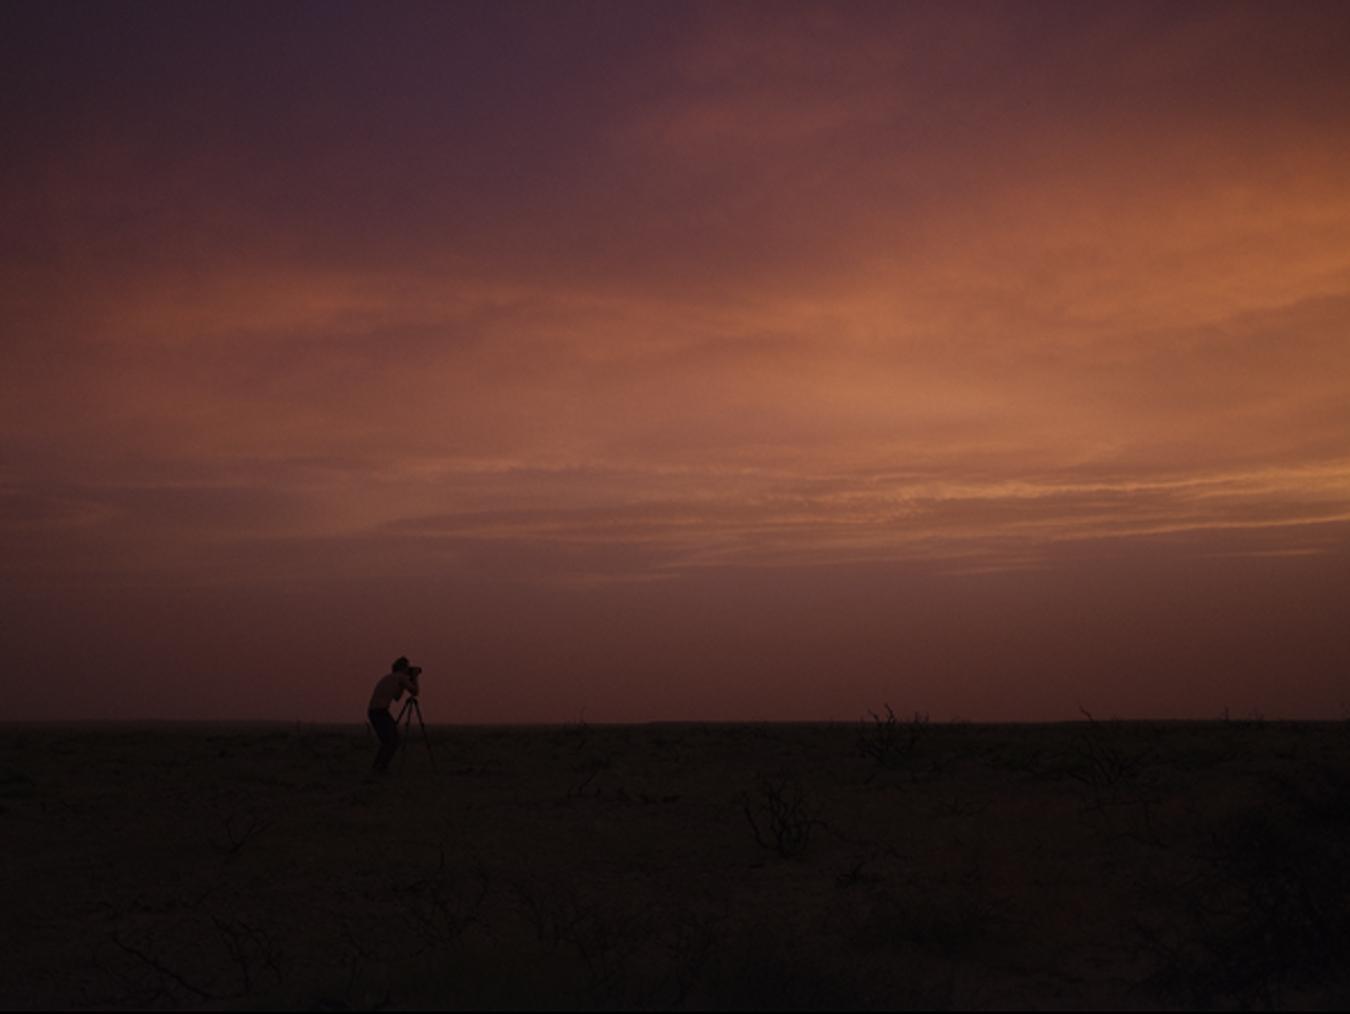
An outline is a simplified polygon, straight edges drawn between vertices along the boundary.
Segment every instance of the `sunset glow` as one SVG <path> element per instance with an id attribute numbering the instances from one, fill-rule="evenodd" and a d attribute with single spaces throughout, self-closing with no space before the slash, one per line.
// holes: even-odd
<path id="1" fill-rule="evenodd" d="M 1350 600 L 1350 13 L 1334 4 L 852 4 L 8 5 L 0 20 L 3 126 L 0 277 L 0 588 L 7 717 L 361 719 L 363 687 L 403 652 L 427 667 L 429 721 L 855 718 L 882 703 L 979 720 L 1072 718 L 1081 702 L 1104 714 L 1210 718 L 1222 710 L 1331 719 L 1350 703 L 1343 622 Z"/>

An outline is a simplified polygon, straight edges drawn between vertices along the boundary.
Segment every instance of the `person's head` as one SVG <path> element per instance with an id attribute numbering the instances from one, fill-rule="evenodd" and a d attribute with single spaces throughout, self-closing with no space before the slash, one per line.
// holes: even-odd
<path id="1" fill-rule="evenodd" d="M 401 673 L 416 681 L 422 670 L 420 667 L 412 666 L 406 656 L 402 656 L 393 662 L 392 671 L 395 673 Z"/>

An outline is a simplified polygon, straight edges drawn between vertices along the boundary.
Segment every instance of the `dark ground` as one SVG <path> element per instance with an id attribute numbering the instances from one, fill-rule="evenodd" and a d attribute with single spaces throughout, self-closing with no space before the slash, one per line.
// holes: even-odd
<path id="1" fill-rule="evenodd" d="M 1345 723 L 1074 723 L 1043 726 L 935 725 L 884 716 L 861 724 L 595 726 L 431 729 L 435 769 L 422 739 L 412 738 L 386 781 L 361 780 L 376 744 L 360 727 L 0 727 L 0 830 L 3 840 L 0 1006 L 358 1009 L 386 1007 L 842 1007 L 887 1008 L 1350 1007 L 1350 727 Z"/>

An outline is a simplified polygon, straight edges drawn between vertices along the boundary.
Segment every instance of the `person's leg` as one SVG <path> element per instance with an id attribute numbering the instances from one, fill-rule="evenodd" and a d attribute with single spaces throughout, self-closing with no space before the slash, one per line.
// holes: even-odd
<path id="1" fill-rule="evenodd" d="M 397 722 L 387 709 L 370 710 L 369 718 L 381 742 L 381 746 L 372 768 L 376 773 L 385 773 L 397 751 L 400 740 Z"/>

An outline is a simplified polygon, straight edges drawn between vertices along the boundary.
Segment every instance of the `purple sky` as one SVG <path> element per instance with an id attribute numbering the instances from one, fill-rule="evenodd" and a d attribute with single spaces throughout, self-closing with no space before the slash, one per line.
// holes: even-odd
<path id="1" fill-rule="evenodd" d="M 1350 10 L 1339 4 L 1203 4 L 23 4 L 0 7 L 0 628 L 5 718 L 360 719 L 369 687 L 399 653 L 427 667 L 427 718 L 444 722 L 854 718 L 881 706 L 977 720 L 1131 717 L 1343 717 L 1350 691 L 1350 292 Z"/>

